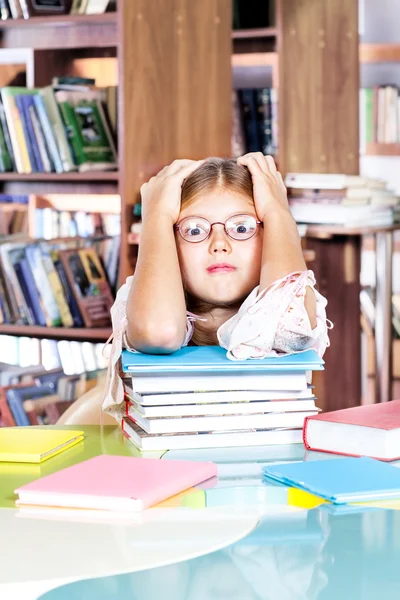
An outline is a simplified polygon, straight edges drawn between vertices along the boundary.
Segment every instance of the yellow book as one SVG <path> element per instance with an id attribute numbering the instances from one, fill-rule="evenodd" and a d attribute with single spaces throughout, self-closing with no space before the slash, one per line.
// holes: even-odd
<path id="1" fill-rule="evenodd" d="M 0 428 L 0 461 L 5 462 L 40 463 L 60 453 L 83 440 L 84 431 L 66 430 L 40 429 L 29 427 L 9 427 L 7 428 Z"/>

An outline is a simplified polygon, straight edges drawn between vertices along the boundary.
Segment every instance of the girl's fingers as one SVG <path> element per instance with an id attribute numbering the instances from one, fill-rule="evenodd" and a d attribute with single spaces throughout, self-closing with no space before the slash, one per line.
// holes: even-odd
<path id="1" fill-rule="evenodd" d="M 237 159 L 238 163 L 244 166 L 247 166 L 252 176 L 257 177 L 261 175 L 265 175 L 267 174 L 261 166 L 259 162 L 253 155 L 257 153 L 251 153 Z"/>
<path id="2" fill-rule="evenodd" d="M 283 178 L 280 172 L 277 171 L 278 181 L 281 188 L 285 195 L 287 194 L 287 190 L 283 180 Z"/>
<path id="3" fill-rule="evenodd" d="M 173 173 L 170 174 L 179 177 L 182 181 L 186 178 L 206 161 L 204 159 L 196 161 L 192 161 L 188 164 L 181 165 L 179 169 L 172 174 Z"/>
<path id="4" fill-rule="evenodd" d="M 277 172 L 278 173 L 275 162 L 273 157 L 269 155 L 266 155 L 265 158 L 267 164 L 270 172 L 274 175 L 276 176 Z"/>
<path id="5" fill-rule="evenodd" d="M 173 161 L 169 167 L 167 175 L 174 175 L 180 173 L 181 170 L 185 170 L 189 169 L 195 170 L 205 159 L 197 161 L 188 159 L 180 159 Z"/>
<path id="6" fill-rule="evenodd" d="M 243 164 L 247 166 L 247 164 L 245 161 L 249 158 L 251 158 L 255 160 L 260 168 L 265 174 L 269 174 L 269 168 L 264 156 L 261 152 L 252 152 L 242 156 L 237 159 L 238 164 Z"/>

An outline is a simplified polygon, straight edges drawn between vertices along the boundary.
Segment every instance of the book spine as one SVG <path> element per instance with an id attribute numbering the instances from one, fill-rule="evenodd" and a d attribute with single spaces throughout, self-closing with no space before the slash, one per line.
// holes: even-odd
<path id="1" fill-rule="evenodd" d="M 42 173 L 45 171 L 40 150 L 39 142 L 35 130 L 35 126 L 32 117 L 32 111 L 34 111 L 35 104 L 34 103 L 34 94 L 30 95 L 27 95 L 23 97 L 24 112 L 27 124 L 28 131 L 36 164 L 38 171 Z"/>
<path id="2" fill-rule="evenodd" d="M 0 117 L 0 149 L 1 159 L 3 167 L 3 172 L 9 172 L 13 170 L 13 162 L 10 156 L 8 146 L 6 139 L 5 131 L 4 131 L 2 119 Z"/>
<path id="3" fill-rule="evenodd" d="M 38 324 L 36 317 L 35 311 L 33 308 L 31 299 L 28 288 L 27 283 L 24 277 L 21 266 L 21 262 L 14 263 L 14 269 L 21 291 L 24 298 L 25 306 L 25 310 L 28 316 L 29 324 L 34 325 Z"/>
<path id="4" fill-rule="evenodd" d="M 36 286 L 39 291 L 47 318 L 47 325 L 51 327 L 57 327 L 62 325 L 60 313 L 49 281 L 42 263 L 40 249 L 36 246 L 31 245 L 26 247 L 26 256 L 30 265 Z"/>
<path id="5" fill-rule="evenodd" d="M 53 252 L 53 262 L 61 283 L 67 303 L 70 309 L 73 320 L 74 327 L 83 327 L 83 320 L 77 303 L 74 296 L 65 272 L 65 270 L 60 258 Z"/>
<path id="6" fill-rule="evenodd" d="M 39 121 L 45 138 L 49 156 L 56 172 L 61 173 L 64 171 L 57 144 L 46 109 L 43 97 L 39 94 L 34 96 L 34 101 Z"/>
<path id="7" fill-rule="evenodd" d="M 23 130 L 23 134 L 29 157 L 31 167 L 31 171 L 36 172 L 38 171 L 38 166 L 37 164 L 30 131 L 27 120 L 26 109 L 24 100 L 25 100 L 24 96 L 20 95 L 16 95 L 15 100 L 16 106 L 19 112 L 19 115 Z"/>
<path id="8" fill-rule="evenodd" d="M 45 314 L 43 310 L 42 304 L 39 293 L 36 286 L 34 278 L 27 259 L 24 258 L 20 260 L 19 266 L 22 280 L 24 281 L 24 286 L 27 292 L 28 296 L 26 299 L 29 306 L 31 307 L 34 318 L 36 324 L 40 326 L 46 327 L 47 323 Z"/>
<path id="9" fill-rule="evenodd" d="M 13 149 L 9 132 L 6 118 L 3 103 L 0 98 L 0 122 L 4 137 L 8 153 L 11 163 L 11 171 L 17 171 L 17 168 L 15 162 Z"/>
<path id="10" fill-rule="evenodd" d="M 28 95 L 16 96 L 17 105 L 20 111 L 21 119 L 23 126 L 25 138 L 26 140 L 32 168 L 36 172 L 44 172 L 39 149 L 32 122 L 29 110 L 29 106 L 33 103 Z"/>
<path id="11" fill-rule="evenodd" d="M 9 8 L 7 2 L 7 0 L 0 0 L 0 16 L 1 20 L 5 20 L 9 19 L 11 15 L 10 14 Z"/>
<path id="12" fill-rule="evenodd" d="M 82 166 L 87 162 L 80 136 L 79 124 L 78 124 L 74 110 L 70 103 L 65 101 L 60 101 L 59 106 L 68 138 L 74 154 L 75 161 L 80 171 Z M 57 100 L 60 94 L 56 92 L 56 98 Z"/>
<path id="13" fill-rule="evenodd" d="M 15 99 L 6 88 L 3 88 L 2 93 L 3 104 L 14 155 L 16 165 L 18 173 L 24 174 L 25 173 L 29 174 L 32 170 L 27 147 L 25 139 L 19 112 L 16 103 Z"/>
<path id="14" fill-rule="evenodd" d="M 20 6 L 22 13 L 23 18 L 25 19 L 29 19 L 30 17 L 29 9 L 28 5 L 27 0 L 19 0 Z"/>
<path id="15" fill-rule="evenodd" d="M 43 131 L 41 127 L 36 108 L 35 104 L 33 102 L 28 109 L 29 113 L 34 132 L 37 142 L 39 154 L 42 165 L 43 171 L 49 173 L 53 170 L 51 161 Z"/>
<path id="16" fill-rule="evenodd" d="M 13 416 L 17 426 L 30 426 L 30 422 L 23 408 L 22 403 L 20 399 L 15 393 L 14 389 L 9 389 L 6 393 L 8 404 Z"/>
<path id="17" fill-rule="evenodd" d="M 19 3 L 19 0 L 8 0 L 8 2 L 11 13 L 13 19 L 18 19 L 23 17 L 21 7 Z"/>
<path id="18" fill-rule="evenodd" d="M 43 98 L 50 123 L 56 140 L 59 153 L 63 167 L 63 171 L 69 172 L 70 171 L 76 170 L 76 166 L 73 160 L 67 137 L 56 100 L 55 99 L 53 89 L 50 87 L 40 89 L 40 93 Z"/>
<path id="19" fill-rule="evenodd" d="M 8 294 L 12 305 L 15 318 L 17 324 L 25 325 L 29 324 L 28 316 L 24 298 L 18 280 L 8 253 L 12 246 L 8 244 L 4 244 L 0 247 L 0 251 L 4 275 L 4 281 L 7 287 Z"/>
<path id="20" fill-rule="evenodd" d="M 65 297 L 59 276 L 55 268 L 48 249 L 42 243 L 40 247 L 41 251 L 43 265 L 60 312 L 62 323 L 64 327 L 73 327 L 74 323 L 70 310 Z"/>
<path id="21" fill-rule="evenodd" d="M 243 118 L 246 142 L 247 152 L 256 152 L 260 150 L 258 136 L 257 117 L 257 113 L 254 90 L 252 89 L 243 89 L 238 91 L 241 102 L 241 106 Z"/>

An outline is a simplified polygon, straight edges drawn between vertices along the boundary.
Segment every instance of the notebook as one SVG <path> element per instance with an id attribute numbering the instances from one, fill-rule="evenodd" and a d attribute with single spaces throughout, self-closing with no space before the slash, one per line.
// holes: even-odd
<path id="1" fill-rule="evenodd" d="M 304 425 L 304 443 L 307 449 L 356 456 L 367 456 L 387 461 L 400 459 L 400 400 L 395 400 L 385 403 L 354 407 L 330 412 L 306 418 Z"/>
<path id="2" fill-rule="evenodd" d="M 272 480 L 310 492 L 336 504 L 342 504 L 352 502 L 364 502 L 376 500 L 388 499 L 400 497 L 400 469 L 387 463 L 381 462 L 371 458 L 365 457 L 361 458 L 341 458 L 299 463 L 293 463 L 267 466 L 263 468 L 265 482 Z"/>
<path id="3" fill-rule="evenodd" d="M 175 461 L 162 461 L 158 459 L 100 455 L 27 484 L 15 490 L 19 496 L 16 505 L 34 505 L 93 509 L 139 511 L 159 503 L 183 491 L 217 475 L 217 465 L 211 462 Z"/>
<path id="4" fill-rule="evenodd" d="M 276 371 L 285 370 L 289 371 L 322 370 L 324 362 L 313 349 L 289 355 L 250 360 L 237 360 L 233 361 L 227 358 L 225 349 L 219 346 L 188 346 L 168 355 L 159 355 L 139 353 L 135 353 L 128 350 L 122 350 L 122 365 L 123 371 L 138 374 L 150 372 L 192 371 L 200 372 L 233 370 L 238 371 L 257 371 L 261 370 Z"/>
<path id="5" fill-rule="evenodd" d="M 72 430 L 38 429 L 30 427 L 8 427 L 6 428 L 0 428 L 0 461 L 11 462 L 40 463 L 60 453 L 83 440 L 84 432 Z"/>

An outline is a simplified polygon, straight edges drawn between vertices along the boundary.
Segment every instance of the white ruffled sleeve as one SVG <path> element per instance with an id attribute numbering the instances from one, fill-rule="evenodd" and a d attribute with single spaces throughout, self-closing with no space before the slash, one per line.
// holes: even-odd
<path id="1" fill-rule="evenodd" d="M 260 292 L 259 287 L 255 288 L 242 305 L 237 314 L 222 325 L 218 331 L 218 339 L 221 346 L 227 349 L 227 356 L 232 360 L 241 360 L 249 358 L 261 358 L 299 352 L 309 349 L 314 349 L 321 357 L 329 345 L 328 330 L 333 325 L 326 319 L 326 309 L 327 301 L 315 288 L 315 277 L 311 270 L 291 273 Z M 314 291 L 316 299 L 316 327 L 312 329 L 304 301 L 307 285 Z"/>
<path id="2" fill-rule="evenodd" d="M 126 309 L 126 305 L 130 288 L 134 277 L 130 276 L 118 291 L 115 301 L 111 309 L 112 333 L 103 350 L 104 355 L 108 358 L 108 366 L 105 390 L 104 395 L 102 409 L 120 422 L 124 413 L 124 389 L 121 376 L 120 363 L 121 354 L 123 349 L 128 349 L 136 353 L 136 350 L 130 346 L 126 337 L 127 320 Z M 193 334 L 193 321 L 196 317 L 190 313 L 187 313 L 186 335 L 183 345 L 186 346 L 189 342 Z"/>

